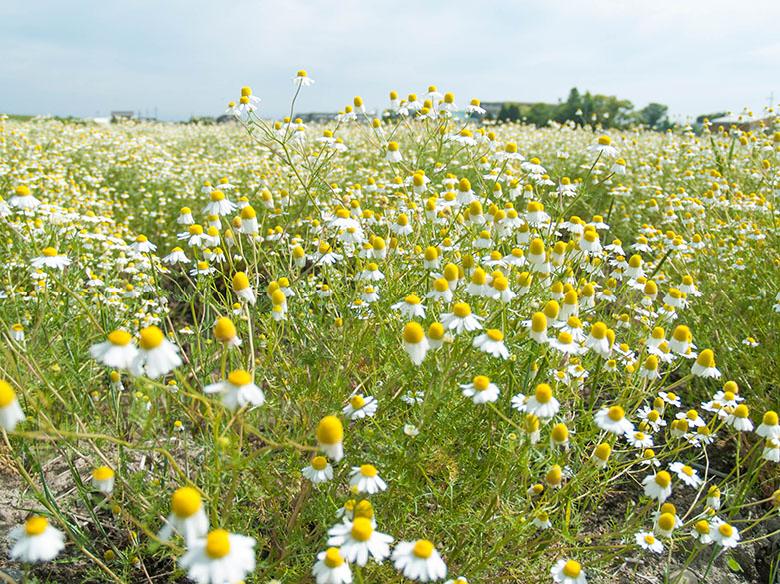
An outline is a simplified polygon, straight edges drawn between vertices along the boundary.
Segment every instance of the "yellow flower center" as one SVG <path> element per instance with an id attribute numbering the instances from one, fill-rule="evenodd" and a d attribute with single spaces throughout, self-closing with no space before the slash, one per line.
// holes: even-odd
<path id="1" fill-rule="evenodd" d="M 424 338 L 424 333 L 423 329 L 421 325 L 415 322 L 410 322 L 405 325 L 403 333 L 403 337 L 404 341 L 410 344 L 416 344 L 421 343 Z"/>
<path id="2" fill-rule="evenodd" d="M 465 318 L 471 314 L 471 310 L 468 304 L 463 302 L 459 302 L 454 304 L 453 309 L 453 314 L 459 318 Z"/>
<path id="3" fill-rule="evenodd" d="M 537 312 L 533 314 L 531 321 L 531 328 L 533 332 L 538 333 L 544 332 L 547 328 L 547 318 L 543 312 Z"/>
<path id="4" fill-rule="evenodd" d="M 659 526 L 662 530 L 667 531 L 671 530 L 674 526 L 675 522 L 674 516 L 670 513 L 663 513 L 659 516 L 658 523 Z"/>
<path id="5" fill-rule="evenodd" d="M 51 247 L 47 247 L 42 250 L 43 255 L 47 257 L 52 257 L 56 256 L 58 252 L 55 248 Z"/>
<path id="6" fill-rule="evenodd" d="M 106 466 L 101 466 L 93 470 L 92 476 L 95 480 L 102 481 L 110 479 L 115 475 L 114 471 L 110 468 Z"/>
<path id="7" fill-rule="evenodd" d="M 538 402 L 543 404 L 549 402 L 552 398 L 553 393 L 551 387 L 548 385 L 543 383 L 536 386 L 535 391 L 535 397 Z"/>
<path id="8" fill-rule="evenodd" d="M 327 466 L 327 460 L 324 456 L 318 455 L 313 458 L 311 462 L 312 468 L 318 471 L 324 470 Z"/>
<path id="9" fill-rule="evenodd" d="M 355 541 L 364 542 L 369 540 L 373 532 L 373 528 L 369 519 L 362 517 L 356 517 L 353 522 L 351 532 L 351 536 Z"/>
<path id="10" fill-rule="evenodd" d="M 224 342 L 230 341 L 237 336 L 236 328 L 232 320 L 227 317 L 220 317 L 216 322 L 214 328 L 214 335 L 217 341 Z"/>
<path id="11" fill-rule="evenodd" d="M 151 326 L 140 330 L 140 339 L 139 344 L 142 349 L 147 350 L 151 350 L 160 346 L 164 339 L 164 334 L 157 326 Z"/>
<path id="12" fill-rule="evenodd" d="M 568 560 L 564 565 L 562 570 L 564 575 L 570 578 L 576 578 L 580 575 L 581 571 L 581 567 L 580 563 L 574 560 Z"/>
<path id="13" fill-rule="evenodd" d="M 722 523 L 718 528 L 719 533 L 723 536 L 728 538 L 733 536 L 733 527 L 726 523 Z"/>
<path id="14" fill-rule="evenodd" d="M 625 413 L 624 409 L 621 406 L 615 405 L 610 407 L 607 414 L 610 419 L 615 422 L 618 422 L 624 419 Z"/>
<path id="15" fill-rule="evenodd" d="M 665 488 L 669 486 L 671 482 L 671 475 L 665 471 L 661 471 L 656 474 L 655 481 L 658 486 Z"/>
<path id="16" fill-rule="evenodd" d="M 15 401 L 16 395 L 10 384 L 3 380 L 0 380 L 0 408 L 4 408 L 8 406 Z"/>
<path id="17" fill-rule="evenodd" d="M 216 529 L 208 534 L 206 542 L 206 554 L 211 558 L 216 559 L 223 558 L 230 553 L 229 533 L 223 529 Z"/>
<path id="18" fill-rule="evenodd" d="M 172 509 L 175 515 L 181 518 L 186 518 L 191 516 L 201 509 L 202 505 L 202 500 L 198 491 L 191 487 L 181 487 L 175 491 L 172 497 Z"/>
<path id="19" fill-rule="evenodd" d="M 244 370 L 234 370 L 229 373 L 228 378 L 228 382 L 233 385 L 238 387 L 246 385 L 251 384 L 253 379 L 251 374 Z"/>
<path id="20" fill-rule="evenodd" d="M 121 330 L 116 330 L 108 334 L 108 339 L 111 344 L 118 346 L 125 346 L 129 344 L 132 338 L 132 336 L 127 331 Z"/>
<path id="21" fill-rule="evenodd" d="M 607 146 L 611 144 L 611 139 L 609 136 L 603 135 L 598 138 L 598 141 L 599 145 L 607 145 Z"/>
<path id="22" fill-rule="evenodd" d="M 710 349 L 704 349 L 698 356 L 696 362 L 702 367 L 711 368 L 715 366 L 714 352 Z"/>
<path id="23" fill-rule="evenodd" d="M 479 376 L 474 377 L 473 382 L 474 389 L 481 392 L 487 390 L 490 384 L 490 379 L 486 376 L 479 375 Z"/>
<path id="24" fill-rule="evenodd" d="M 343 438 L 343 426 L 339 418 L 332 416 L 326 416 L 319 422 L 316 433 L 318 441 L 323 444 L 331 445 L 340 443 Z"/>
<path id="25" fill-rule="evenodd" d="M 488 329 L 486 333 L 490 340 L 498 342 L 503 341 L 504 337 L 503 333 L 497 329 Z"/>
<path id="26" fill-rule="evenodd" d="M 41 516 L 34 516 L 25 521 L 25 531 L 27 535 L 31 536 L 35 536 L 40 535 L 45 531 L 48 526 L 48 522 L 46 518 Z"/>
<path id="27" fill-rule="evenodd" d="M 341 566 L 344 562 L 344 560 L 340 553 L 338 548 L 332 547 L 326 550 L 324 559 L 323 560 L 326 566 L 332 569 Z"/>
<path id="28" fill-rule="evenodd" d="M 433 543 L 428 540 L 417 540 L 412 550 L 414 555 L 419 558 L 424 559 L 428 559 L 432 554 L 434 550 Z"/>

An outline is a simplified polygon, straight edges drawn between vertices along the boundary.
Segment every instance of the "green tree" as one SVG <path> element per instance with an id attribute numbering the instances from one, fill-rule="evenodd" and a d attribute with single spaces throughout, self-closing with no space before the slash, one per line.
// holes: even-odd
<path id="1" fill-rule="evenodd" d="M 637 112 L 637 117 L 640 123 L 644 124 L 653 129 L 665 130 L 669 124 L 667 113 L 668 113 L 668 106 L 654 102 L 649 104 Z"/>

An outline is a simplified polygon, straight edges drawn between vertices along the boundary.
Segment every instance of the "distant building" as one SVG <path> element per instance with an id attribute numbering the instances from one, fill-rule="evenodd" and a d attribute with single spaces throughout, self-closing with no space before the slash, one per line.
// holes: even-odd
<path id="1" fill-rule="evenodd" d="M 774 116 L 759 118 L 748 113 L 736 114 L 732 113 L 710 120 L 713 129 L 723 128 L 727 130 L 733 127 L 736 127 L 744 131 L 758 129 L 765 126 L 771 126 L 774 120 Z"/>
<path id="2" fill-rule="evenodd" d="M 122 121 L 131 120 L 135 118 L 135 113 L 132 111 L 111 111 L 111 122 L 116 123 Z"/>

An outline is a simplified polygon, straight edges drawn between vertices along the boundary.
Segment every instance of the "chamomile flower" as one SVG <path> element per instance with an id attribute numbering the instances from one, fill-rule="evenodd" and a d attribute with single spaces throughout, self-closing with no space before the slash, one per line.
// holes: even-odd
<path id="1" fill-rule="evenodd" d="M 115 480 L 115 473 L 109 466 L 101 466 L 94 469 L 91 474 L 92 484 L 96 490 L 107 495 L 113 492 Z"/>
<path id="2" fill-rule="evenodd" d="M 466 397 L 470 397 L 475 404 L 482 404 L 491 402 L 495 402 L 498 398 L 500 392 L 498 388 L 487 376 L 479 375 L 474 377 L 471 383 L 461 384 L 462 394 Z"/>
<path id="3" fill-rule="evenodd" d="M 370 464 L 364 464 L 360 466 L 352 468 L 350 476 L 350 486 L 354 488 L 357 493 L 363 493 L 371 495 L 383 491 L 387 489 L 387 484 L 379 475 L 376 467 Z"/>
<path id="4" fill-rule="evenodd" d="M 109 367 L 119 369 L 129 369 L 132 365 L 138 355 L 138 350 L 133 341 L 132 335 L 126 331 L 118 329 L 110 333 L 106 341 L 92 345 L 90 348 L 90 355 L 97 361 Z"/>
<path id="5" fill-rule="evenodd" d="M 329 481 L 333 478 L 333 469 L 324 456 L 319 455 L 312 458 L 310 465 L 302 469 L 302 475 L 314 484 L 320 484 Z"/>
<path id="6" fill-rule="evenodd" d="M 204 537 L 208 531 L 209 525 L 208 518 L 205 512 L 201 495 L 197 490 L 191 487 L 181 487 L 174 492 L 171 499 L 171 512 L 158 536 L 161 541 L 168 541 L 174 533 L 180 534 L 189 547 L 200 538 Z"/>
<path id="7" fill-rule="evenodd" d="M 505 360 L 509 358 L 509 352 L 504 343 L 504 335 L 499 329 L 487 329 L 486 332 L 474 338 L 472 345 L 475 348 L 496 358 L 500 358 Z"/>
<path id="8" fill-rule="evenodd" d="M 242 341 L 238 336 L 235 324 L 227 317 L 219 317 L 216 321 L 213 328 L 214 337 L 219 342 L 225 345 L 225 347 L 237 347 L 241 345 Z"/>
<path id="9" fill-rule="evenodd" d="M 587 584 L 586 574 L 580 563 L 574 560 L 570 560 L 560 559 L 551 569 L 551 575 L 555 583 L 560 584 Z"/>
<path id="10" fill-rule="evenodd" d="M 762 437 L 769 439 L 769 438 L 780 439 L 780 424 L 778 420 L 778 415 L 774 410 L 770 410 L 765 412 L 762 418 L 762 422 L 756 430 L 756 434 Z"/>
<path id="11" fill-rule="evenodd" d="M 718 544 L 726 548 L 733 548 L 737 546 L 741 537 L 737 528 L 724 521 L 719 518 L 714 518 L 710 524 L 710 536 L 714 543 Z"/>
<path id="12" fill-rule="evenodd" d="M 45 562 L 54 559 L 65 546 L 65 535 L 57 529 L 51 526 L 46 518 L 42 516 L 32 516 L 23 524 L 12 529 L 9 534 L 9 539 L 11 543 L 10 554 L 11 559 L 27 563 Z"/>
<path id="13" fill-rule="evenodd" d="M 180 567 L 186 571 L 189 579 L 199 584 L 223 584 L 243 581 L 245 577 L 255 569 L 256 562 L 254 549 L 256 542 L 255 538 L 230 533 L 223 529 L 215 529 L 207 534 L 205 538 L 190 543 L 187 551 L 179 560 Z"/>
<path id="14" fill-rule="evenodd" d="M 172 252 L 160 260 L 165 264 L 170 265 L 175 265 L 179 263 L 184 263 L 188 264 L 190 261 L 181 247 L 175 247 L 170 251 Z"/>
<path id="15" fill-rule="evenodd" d="M 330 458 L 335 462 L 340 461 L 343 457 L 343 426 L 341 421 L 335 416 L 325 416 L 318 424 L 316 432 L 319 448 Z"/>
<path id="16" fill-rule="evenodd" d="M 341 554 L 339 549 L 335 547 L 330 547 L 325 552 L 320 552 L 317 556 L 318 560 L 313 567 L 312 572 L 317 584 L 350 584 L 354 581 L 349 565 Z"/>
<path id="17" fill-rule="evenodd" d="M 536 416 L 541 419 L 546 420 L 555 416 L 558 412 L 560 408 L 560 404 L 553 394 L 552 388 L 547 384 L 541 383 L 536 386 L 533 396 L 530 396 L 525 405 L 525 411 Z"/>
<path id="18" fill-rule="evenodd" d="M 660 471 L 653 475 L 649 475 L 644 478 L 642 482 L 644 486 L 644 494 L 648 497 L 662 503 L 670 496 L 672 491 L 671 482 L 671 475 L 666 471 Z"/>
<path id="19" fill-rule="evenodd" d="M 155 379 L 170 372 L 182 364 L 182 360 L 179 354 L 179 348 L 165 338 L 164 333 L 157 327 L 153 325 L 140 330 L 139 350 L 130 367 L 130 372 L 135 376 L 145 375 L 152 379 Z"/>
<path id="20" fill-rule="evenodd" d="M 31 266 L 36 269 L 40 269 L 46 267 L 62 270 L 71 264 L 71 260 L 66 255 L 58 253 L 57 249 L 51 247 L 47 247 L 42 250 L 42 255 L 32 260 Z"/>
<path id="21" fill-rule="evenodd" d="M 680 462 L 675 462 L 670 465 L 669 470 L 675 473 L 680 480 L 687 485 L 694 488 L 698 488 L 703 483 L 702 479 L 698 476 L 697 470 Z"/>
<path id="22" fill-rule="evenodd" d="M 392 553 L 392 558 L 395 568 L 401 572 L 406 578 L 422 582 L 433 582 L 446 577 L 447 567 L 432 542 L 425 540 L 403 541 L 398 543 Z"/>
<path id="23" fill-rule="evenodd" d="M 25 185 L 20 185 L 15 188 L 13 196 L 8 201 L 8 203 L 11 207 L 23 210 L 30 210 L 36 208 L 41 202 L 32 194 L 30 188 Z"/>
<path id="24" fill-rule="evenodd" d="M 311 78 L 309 77 L 307 71 L 303 70 L 298 70 L 295 77 L 293 79 L 293 84 L 297 87 L 305 87 L 313 85 L 316 82 Z"/>
<path id="25" fill-rule="evenodd" d="M 221 395 L 222 402 L 228 409 L 233 410 L 249 405 L 254 406 L 261 406 L 265 401 L 265 395 L 261 388 L 254 383 L 252 374 L 244 370 L 234 370 L 229 373 L 226 380 L 207 385 L 204 389 L 204 393 L 210 394 L 215 393 Z"/>
<path id="26" fill-rule="evenodd" d="M 738 404 L 733 410 L 726 419 L 726 423 L 728 424 L 738 431 L 745 432 L 753 431 L 753 424 L 749 417 L 749 408 L 744 404 Z"/>
<path id="27" fill-rule="evenodd" d="M 400 312 L 403 317 L 408 319 L 417 318 L 425 318 L 426 310 L 419 297 L 414 294 L 408 295 L 401 301 L 392 305 L 391 309 Z"/>
<path id="28" fill-rule="evenodd" d="M 640 532 L 635 535 L 635 541 L 638 546 L 643 549 L 658 554 L 663 553 L 664 548 L 663 543 L 659 540 L 650 532 Z"/>
<path id="29" fill-rule="evenodd" d="M 393 542 L 393 537 L 375 530 L 370 520 L 363 517 L 357 517 L 352 521 L 347 521 L 336 525 L 328 531 L 329 538 L 326 545 L 339 547 L 341 553 L 345 560 L 360 566 L 365 566 L 370 558 L 381 564 L 390 554 L 389 544 Z"/>
<path id="30" fill-rule="evenodd" d="M 624 409 L 618 405 L 614 405 L 608 408 L 603 408 L 596 413 L 594 417 L 597 425 L 601 429 L 619 436 L 633 433 L 634 427 L 632 423 L 626 418 Z"/>
<path id="31" fill-rule="evenodd" d="M 612 140 L 608 135 L 603 135 L 598 138 L 596 143 L 588 147 L 589 151 L 608 157 L 613 158 L 617 155 L 617 149 L 612 144 Z"/>
<path id="32" fill-rule="evenodd" d="M 20 422 L 24 421 L 25 417 L 24 413 L 19 403 L 15 392 L 9 383 L 4 380 L 0 380 L 0 428 L 11 433 Z"/>
<path id="33" fill-rule="evenodd" d="M 428 341 L 422 328 L 417 322 L 410 322 L 405 325 L 403 332 L 403 343 L 404 349 L 408 354 L 414 365 L 419 366 L 425 358 L 429 347 Z"/>
<path id="34" fill-rule="evenodd" d="M 691 368 L 691 373 L 696 376 L 707 378 L 720 378 L 721 374 L 715 365 L 715 360 L 713 351 L 710 349 L 705 349 L 700 352 L 694 364 Z"/>
<path id="35" fill-rule="evenodd" d="M 376 398 L 369 396 L 365 396 L 361 394 L 355 394 L 350 398 L 348 403 L 342 410 L 343 414 L 353 420 L 362 419 L 366 417 L 372 417 L 375 415 L 378 405 Z"/>

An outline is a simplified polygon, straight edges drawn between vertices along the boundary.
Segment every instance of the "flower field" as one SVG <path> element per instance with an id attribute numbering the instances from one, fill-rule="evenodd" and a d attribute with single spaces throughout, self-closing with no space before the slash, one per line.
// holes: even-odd
<path id="1" fill-rule="evenodd" d="M 294 80 L 289 118 L 269 120 L 251 89 L 244 87 L 227 109 L 237 123 L 207 125 L 146 123 L 88 124 L 0 119 L 0 455 L 2 575 L 14 582 L 238 582 L 397 583 L 775 582 L 780 570 L 780 447 L 778 350 L 780 314 L 780 127 L 675 129 L 666 133 L 565 124 L 542 127 L 486 122 L 479 102 L 431 89 L 402 99 L 395 93 L 371 115 L 358 96 L 332 122 L 308 125 L 296 119 L 297 99 L 318 87 L 301 71 Z"/>

